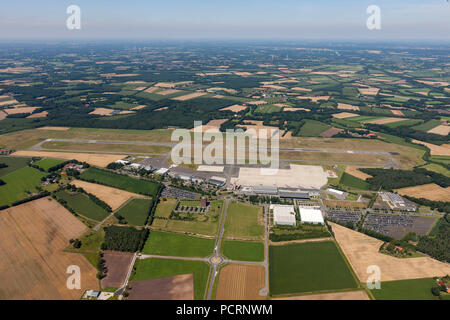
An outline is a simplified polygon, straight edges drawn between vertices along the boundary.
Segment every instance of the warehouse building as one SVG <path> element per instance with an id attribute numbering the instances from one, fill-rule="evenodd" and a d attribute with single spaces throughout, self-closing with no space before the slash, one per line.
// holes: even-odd
<path id="1" fill-rule="evenodd" d="M 273 211 L 274 223 L 276 225 L 283 225 L 296 226 L 296 217 L 294 207 L 291 205 L 279 205 L 271 204 L 270 206 L 270 210 Z"/>
<path id="2" fill-rule="evenodd" d="M 285 198 L 300 199 L 310 200 L 310 196 L 308 192 L 298 189 L 280 189 L 282 188 L 278 189 L 278 193 L 281 198 Z"/>
<path id="3" fill-rule="evenodd" d="M 253 193 L 258 195 L 271 196 L 277 196 L 278 194 L 278 189 L 277 187 L 269 186 L 253 186 Z"/>
<path id="4" fill-rule="evenodd" d="M 319 224 L 324 225 L 324 221 L 321 210 L 316 208 L 301 208 L 303 207 L 299 208 L 300 214 L 300 218 L 302 223 L 317 224 Z"/>

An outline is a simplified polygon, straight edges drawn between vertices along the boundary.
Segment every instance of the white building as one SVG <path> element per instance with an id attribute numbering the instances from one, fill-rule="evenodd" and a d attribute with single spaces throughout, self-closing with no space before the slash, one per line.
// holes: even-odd
<path id="1" fill-rule="evenodd" d="M 294 207 L 291 205 L 279 205 L 271 204 L 269 209 L 273 211 L 274 223 L 276 225 L 286 225 L 295 226 L 296 224 L 296 219 Z"/>
<path id="2" fill-rule="evenodd" d="M 165 168 L 161 168 L 159 169 L 154 173 L 161 175 L 163 175 L 169 172 L 169 169 Z"/>
<path id="3" fill-rule="evenodd" d="M 116 161 L 115 162 L 115 163 L 122 164 L 122 165 L 126 165 L 130 164 L 130 161 L 124 160 L 118 160 Z"/>
<path id="4" fill-rule="evenodd" d="M 302 223 L 319 224 L 320 224 L 324 225 L 324 221 L 321 210 L 320 209 L 312 208 L 305 208 L 301 207 L 300 209 L 299 207 L 300 214 L 300 218 Z"/>

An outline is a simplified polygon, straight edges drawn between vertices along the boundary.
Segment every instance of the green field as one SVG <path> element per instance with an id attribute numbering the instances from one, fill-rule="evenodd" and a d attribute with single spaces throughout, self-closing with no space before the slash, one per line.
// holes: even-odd
<path id="1" fill-rule="evenodd" d="M 281 246 L 270 246 L 269 251 L 269 274 L 271 295 L 292 294 L 297 293 L 349 289 L 358 287 L 357 283 L 349 267 L 339 251 L 335 243 L 330 241 L 314 242 L 293 244 Z"/>
<path id="2" fill-rule="evenodd" d="M 427 170 L 432 171 L 439 173 L 448 177 L 450 177 L 450 170 L 444 167 L 434 163 L 431 163 L 421 167 L 424 168 Z"/>
<path id="3" fill-rule="evenodd" d="M 225 231 L 224 236 L 230 238 L 238 238 L 261 239 L 264 234 L 264 227 L 262 219 L 262 208 L 257 206 L 233 202 L 229 204 L 225 224 Z"/>
<path id="4" fill-rule="evenodd" d="M 124 218 L 127 223 L 131 225 L 137 226 L 141 226 L 145 224 L 147 220 L 152 203 L 152 199 L 133 199 L 126 204 L 126 205 L 119 209 L 116 213 Z"/>
<path id="5" fill-rule="evenodd" d="M 395 128 L 401 126 L 412 126 L 417 124 L 421 122 L 421 120 L 416 120 L 412 119 L 410 120 L 406 120 L 395 122 L 384 124 L 384 126 L 386 126 L 390 128 Z"/>
<path id="6" fill-rule="evenodd" d="M 137 260 L 135 265 L 136 269 L 135 273 L 132 277 L 132 281 L 139 281 L 186 274 L 193 274 L 194 278 L 194 297 L 197 301 L 203 299 L 205 294 L 209 271 L 209 265 L 201 261 L 190 261 L 178 260 L 160 259 L 150 258 L 152 259 Z"/>
<path id="7" fill-rule="evenodd" d="M 441 121 L 439 120 L 430 120 L 420 125 L 412 127 L 412 129 L 413 129 L 426 132 L 427 131 L 432 129 L 441 124 Z"/>
<path id="8" fill-rule="evenodd" d="M 233 260 L 242 261 L 264 261 L 264 245 L 262 242 L 240 241 L 225 240 L 222 245 L 222 251 L 223 255 L 229 259 Z"/>
<path id="9" fill-rule="evenodd" d="M 307 137 L 316 137 L 323 132 L 329 129 L 331 127 L 330 126 L 319 121 L 313 120 L 308 120 L 310 119 L 306 120 L 305 119 L 305 123 L 301 128 L 298 134 L 298 136 Z"/>
<path id="10" fill-rule="evenodd" d="M 403 280 L 395 281 L 381 282 L 381 289 L 377 290 L 376 288 L 370 291 L 377 300 L 438 300 L 431 292 L 431 288 L 437 285 L 436 281 L 432 278 L 426 278 L 424 279 L 419 279 Z"/>
<path id="11" fill-rule="evenodd" d="M 215 241 L 214 239 L 210 239 L 173 233 L 156 231 L 152 230 L 146 242 L 142 252 L 147 254 L 171 256 L 186 257 L 206 257 L 212 254 L 214 249 Z"/>
<path id="12" fill-rule="evenodd" d="M 56 197 L 63 200 L 67 202 L 67 206 L 73 209 L 77 213 L 83 216 L 96 221 L 101 221 L 106 218 L 110 214 L 105 210 L 99 206 L 91 200 L 87 195 L 82 193 L 70 194 L 63 190 L 56 193 Z"/>
<path id="13" fill-rule="evenodd" d="M 281 107 L 273 105 L 261 105 L 256 108 L 255 113 L 270 113 L 279 112 L 281 111 Z"/>
<path id="14" fill-rule="evenodd" d="M 0 177 L 4 176 L 16 170 L 27 166 L 29 161 L 31 160 L 30 158 L 14 157 L 0 157 L 0 163 L 5 163 L 8 167 L 4 168 L 0 168 Z"/>
<path id="15" fill-rule="evenodd" d="M 340 181 L 340 184 L 352 188 L 364 190 L 368 190 L 370 185 L 368 183 L 363 180 L 353 176 L 345 172 L 344 172 Z"/>
<path id="16" fill-rule="evenodd" d="M 62 163 L 65 161 L 54 159 L 50 159 L 46 158 L 48 159 L 43 159 L 34 163 L 34 165 L 35 165 L 45 170 L 46 171 L 52 167 Z"/>
<path id="17" fill-rule="evenodd" d="M 40 186 L 41 178 L 46 175 L 34 168 L 28 167 L 24 167 L 1 177 L 1 179 L 7 184 L 0 186 L 0 206 L 5 205 L 9 205 L 16 201 L 28 198 L 28 192 L 34 193 L 37 192 L 36 186 Z"/>
<path id="18" fill-rule="evenodd" d="M 120 175 L 104 170 L 92 167 L 85 171 L 80 175 L 81 179 L 102 184 L 124 190 L 131 192 L 136 193 L 152 196 L 154 196 L 157 192 L 159 185 L 158 183 L 145 180 L 137 179 L 122 175 Z"/>

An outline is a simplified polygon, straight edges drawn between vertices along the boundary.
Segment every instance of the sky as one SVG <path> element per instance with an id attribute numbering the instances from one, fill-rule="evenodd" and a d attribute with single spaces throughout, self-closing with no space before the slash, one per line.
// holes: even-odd
<path id="1" fill-rule="evenodd" d="M 450 40 L 450 3 L 444 0 L 271 0 L 126 0 L 20 0 L 16 1 L 4 1 L 0 15 L 0 39 L 67 39 L 190 39 L 269 39 L 273 40 L 294 39 L 308 39 L 327 40 L 338 39 L 377 40 Z M 66 21 L 69 16 L 66 12 L 68 5 L 78 5 L 81 10 L 81 30 L 67 30 Z M 369 16 L 366 11 L 369 5 L 378 5 L 381 10 L 381 30 L 368 30 L 366 23 Z"/>

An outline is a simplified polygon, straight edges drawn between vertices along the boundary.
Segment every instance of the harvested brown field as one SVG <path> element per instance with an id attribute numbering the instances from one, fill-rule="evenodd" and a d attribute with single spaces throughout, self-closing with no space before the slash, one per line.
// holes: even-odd
<path id="1" fill-rule="evenodd" d="M 38 130 L 43 130 L 60 131 L 66 131 L 70 129 L 70 127 L 61 127 L 49 126 L 46 126 L 42 127 L 36 129 Z"/>
<path id="2" fill-rule="evenodd" d="M 18 101 L 16 99 L 12 99 L 10 100 L 2 101 L 0 102 L 0 106 L 4 106 L 9 105 L 18 104 Z"/>
<path id="3" fill-rule="evenodd" d="M 101 285 L 103 289 L 108 288 L 120 288 L 124 283 L 131 263 L 133 259 L 133 253 L 115 252 L 105 252 L 103 257 L 105 261 L 105 265 L 107 269 L 106 277 L 101 280 Z"/>
<path id="4" fill-rule="evenodd" d="M 152 111 L 161 111 L 166 110 L 169 108 L 167 107 L 163 107 L 159 108 Z"/>
<path id="5" fill-rule="evenodd" d="M 426 132 L 431 133 L 446 136 L 450 133 L 450 126 L 442 125 L 440 125 Z"/>
<path id="6" fill-rule="evenodd" d="M 379 125 L 385 124 L 397 122 L 409 120 L 408 118 L 383 118 L 381 119 L 375 120 L 366 122 L 364 123 L 377 124 L 381 124 Z"/>
<path id="7" fill-rule="evenodd" d="M 227 121 L 229 120 L 227 119 L 216 119 L 210 121 L 204 125 L 202 125 L 202 132 L 207 132 L 205 131 L 214 132 L 220 132 L 219 129 L 221 125 Z M 193 132 L 195 128 L 193 128 L 189 131 Z"/>
<path id="8" fill-rule="evenodd" d="M 0 121 L 6 118 L 7 116 L 8 115 L 4 112 L 0 110 Z"/>
<path id="9" fill-rule="evenodd" d="M 146 105 L 140 105 L 135 107 L 134 107 L 129 110 L 140 110 L 147 107 Z"/>
<path id="10" fill-rule="evenodd" d="M 226 266 L 221 270 L 218 285 L 216 297 L 217 300 L 258 300 L 265 299 L 265 297 L 259 295 L 259 291 L 265 286 L 265 274 L 264 267 L 261 266 L 251 265 L 231 264 Z"/>
<path id="11" fill-rule="evenodd" d="M 82 188 L 87 192 L 93 194 L 101 200 L 107 203 L 111 207 L 113 211 L 117 210 L 120 206 L 133 197 L 137 197 L 142 198 L 142 195 L 132 193 L 118 189 L 106 186 L 88 182 L 80 180 L 75 180 L 70 183 L 77 187 Z"/>
<path id="12" fill-rule="evenodd" d="M 308 96 L 298 96 L 295 98 L 303 100 L 310 99 L 312 102 L 317 103 L 319 101 L 328 101 L 330 97 L 331 96 L 314 96 L 316 97 Z"/>
<path id="13" fill-rule="evenodd" d="M 333 223 L 329 222 L 335 234 L 335 237 L 356 274 L 358 278 L 361 282 L 366 282 L 370 274 L 367 273 L 367 268 L 372 265 L 377 265 L 381 270 L 381 281 L 389 281 L 410 279 L 427 278 L 450 274 L 450 265 L 428 257 L 408 258 L 398 258 L 384 254 L 379 252 L 379 248 L 383 243 L 383 241 L 373 238 L 358 232 Z"/>
<path id="14" fill-rule="evenodd" d="M 17 114 L 25 114 L 34 112 L 37 109 L 39 109 L 39 107 L 15 107 L 17 108 L 12 108 L 4 109 L 3 111 L 7 113 L 8 115 Z"/>
<path id="15" fill-rule="evenodd" d="M 429 184 L 403 188 L 395 190 L 401 195 L 406 195 L 411 197 L 428 199 L 434 201 L 449 201 L 450 197 L 450 187 L 444 188 L 438 185 L 433 183 L 434 184 Z"/>
<path id="16" fill-rule="evenodd" d="M 231 111 L 237 113 L 246 109 L 247 109 L 247 106 L 239 105 L 240 104 L 236 104 L 231 106 L 230 106 L 220 109 L 220 111 Z"/>
<path id="17" fill-rule="evenodd" d="M 184 274 L 186 275 L 181 275 L 155 279 L 132 282 L 128 298 L 130 300 L 194 300 L 194 283 L 193 274 Z"/>
<path id="18" fill-rule="evenodd" d="M 143 92 L 152 93 L 156 91 L 160 89 L 157 87 L 151 87 L 147 89 Z"/>
<path id="19" fill-rule="evenodd" d="M 43 111 L 41 112 L 32 114 L 26 118 L 42 118 L 47 117 L 48 113 L 47 111 Z"/>
<path id="20" fill-rule="evenodd" d="M 372 176 L 367 174 L 363 172 L 358 170 L 359 168 L 360 167 L 352 166 L 347 166 L 345 170 L 345 172 L 360 179 L 365 180 L 372 177 Z"/>
<path id="21" fill-rule="evenodd" d="M 127 110 L 123 110 L 118 113 L 116 114 L 120 115 L 131 114 L 137 113 L 135 111 Z"/>
<path id="22" fill-rule="evenodd" d="M 343 110 L 351 110 L 358 111 L 360 110 L 358 106 L 355 106 L 343 103 L 338 103 L 338 104 L 337 108 Z"/>
<path id="23" fill-rule="evenodd" d="M 421 144 L 429 148 L 430 149 L 430 153 L 433 157 L 435 155 L 437 156 L 441 155 L 442 156 L 450 156 L 450 148 L 445 146 L 446 145 L 440 146 L 436 145 L 417 140 L 412 140 L 413 143 Z"/>
<path id="24" fill-rule="evenodd" d="M 263 105 L 267 104 L 267 102 L 262 100 L 258 100 L 260 101 L 252 101 L 248 102 L 248 104 L 255 105 Z"/>
<path id="25" fill-rule="evenodd" d="M 156 93 L 159 95 L 163 95 L 164 96 L 180 92 L 180 90 L 174 89 L 166 89 L 168 90 L 164 90 Z"/>
<path id="26" fill-rule="evenodd" d="M 400 116 L 404 116 L 404 113 L 400 110 L 391 110 L 392 114 Z"/>
<path id="27" fill-rule="evenodd" d="M 112 114 L 114 111 L 113 109 L 101 108 L 94 108 L 96 109 L 88 114 L 95 115 L 108 116 Z"/>
<path id="28" fill-rule="evenodd" d="M 335 128 L 333 127 L 323 132 L 318 136 L 328 138 L 332 137 L 337 134 L 343 131 L 343 129 Z"/>
<path id="29" fill-rule="evenodd" d="M 84 225 L 58 203 L 50 198 L 42 198 L 1 211 L 0 218 L 0 276 L 1 287 L 0 292 L 0 299 L 5 300 L 23 299 L 28 300 L 65 300 L 69 299 L 78 300 L 86 289 L 98 289 L 98 281 L 96 277 L 97 270 L 80 254 L 62 252 L 64 248 L 69 245 L 69 240 L 80 237 L 86 229 Z M 79 266 L 81 271 L 81 289 L 68 290 L 66 283 L 70 274 L 66 273 L 68 267 L 74 265 Z"/>
<path id="30" fill-rule="evenodd" d="M 370 87 L 366 87 L 368 88 L 358 88 L 359 92 L 364 95 L 377 95 L 380 89 L 378 88 Z"/>
<path id="31" fill-rule="evenodd" d="M 66 160 L 70 160 L 74 159 L 82 162 L 86 162 L 92 165 L 102 167 L 106 167 L 110 163 L 118 160 L 127 157 L 127 155 L 104 154 L 82 153 L 62 152 L 40 151 L 35 151 L 21 150 L 13 153 L 11 156 L 34 157 L 44 157 L 60 159 Z"/>
<path id="32" fill-rule="evenodd" d="M 338 119 L 342 119 L 354 117 L 359 116 L 359 114 L 346 112 L 340 112 L 342 113 L 333 114 L 333 117 Z"/>
<path id="33" fill-rule="evenodd" d="M 313 90 L 305 88 L 299 87 L 294 87 L 290 89 L 296 91 L 310 92 Z"/>
<path id="34" fill-rule="evenodd" d="M 288 297 L 282 298 L 277 298 L 273 300 L 371 300 L 368 296 L 365 291 L 361 290 L 359 291 L 342 292 L 330 293 L 320 294 L 308 295 Z"/>
<path id="35" fill-rule="evenodd" d="M 172 100 L 181 101 L 185 101 L 200 97 L 205 95 L 208 93 L 202 92 L 195 92 L 190 94 L 189 94 L 173 98 L 172 99 Z"/>
<path id="36" fill-rule="evenodd" d="M 302 111 L 310 112 L 311 111 L 310 109 L 298 107 L 299 108 L 291 107 L 284 107 L 283 111 L 289 112 Z"/>

